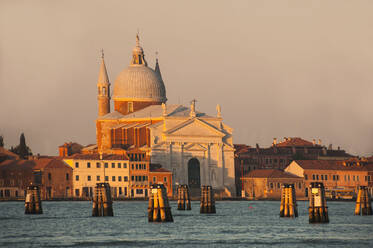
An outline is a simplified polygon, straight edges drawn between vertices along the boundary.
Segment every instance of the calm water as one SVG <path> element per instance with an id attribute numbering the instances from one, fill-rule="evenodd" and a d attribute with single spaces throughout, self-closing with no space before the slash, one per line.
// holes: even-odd
<path id="1" fill-rule="evenodd" d="M 270 246 L 291 247 L 373 247 L 373 216 L 363 217 L 353 215 L 354 207 L 354 202 L 328 202 L 330 224 L 309 224 L 307 212 L 308 202 L 298 202 L 299 218 L 293 219 L 279 218 L 279 202 L 272 202 L 222 201 L 216 203 L 217 215 L 199 215 L 199 202 L 193 202 L 191 211 L 176 211 L 176 202 L 171 202 L 174 223 L 147 223 L 147 202 L 114 202 L 114 217 L 91 217 L 91 202 L 43 202 L 44 215 L 24 216 L 24 206 L 22 202 L 0 202 L 0 247 L 146 247 L 266 247 Z"/>

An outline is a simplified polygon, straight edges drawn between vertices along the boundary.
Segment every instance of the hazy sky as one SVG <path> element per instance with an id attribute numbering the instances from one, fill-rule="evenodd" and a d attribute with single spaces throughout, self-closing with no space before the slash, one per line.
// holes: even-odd
<path id="1" fill-rule="evenodd" d="M 161 70 L 167 91 L 168 103 L 189 104 L 190 99 L 197 98 L 197 110 L 216 115 L 215 105 L 221 104 L 223 117 L 228 125 L 234 128 L 234 143 L 269 146 L 274 138 L 299 136 L 310 140 L 319 138 L 327 145 L 340 146 L 352 154 L 369 155 L 373 154 L 373 1 L 343 0 L 327 1 L 244 0 L 226 1 L 134 1 L 112 0 L 31 1 L 1 0 L 0 5 L 0 134 L 4 135 L 6 146 L 18 145 L 20 132 L 25 132 L 27 142 L 34 153 L 57 154 L 58 146 L 67 141 L 74 141 L 84 144 L 95 143 L 95 119 L 97 115 L 96 85 L 100 63 L 100 48 L 105 49 L 105 60 L 112 85 L 119 72 L 129 64 L 138 28 L 141 40 L 149 66 L 154 66 L 155 52 L 158 51 Z"/>

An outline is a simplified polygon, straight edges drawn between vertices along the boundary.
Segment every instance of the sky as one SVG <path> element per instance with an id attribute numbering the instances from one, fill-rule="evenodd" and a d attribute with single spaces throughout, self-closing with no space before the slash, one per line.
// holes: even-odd
<path id="1" fill-rule="evenodd" d="M 34 1 L 2 0 L 0 4 L 0 135 L 4 135 L 5 147 L 18 145 L 21 132 L 25 133 L 27 143 L 34 153 L 58 155 L 58 145 L 72 141 L 86 145 L 96 142 L 95 120 L 97 116 L 97 103 L 96 86 L 100 64 L 100 48 L 105 50 L 105 61 L 112 86 L 118 74 L 128 66 L 138 30 L 148 64 L 153 68 L 157 51 L 169 103 L 189 105 L 191 99 L 197 99 L 196 110 L 216 115 L 216 104 L 221 104 L 223 121 L 234 129 L 233 141 L 253 146 L 257 143 L 262 147 L 271 145 L 273 138 L 302 137 L 307 140 L 320 139 L 324 145 L 333 144 L 334 149 L 339 146 L 351 154 L 364 156 L 373 155 L 373 47 L 372 16 L 373 1 L 325 0 L 302 1 L 296 0 L 175 1 L 73 0 L 58 1 L 54 0 Z"/>

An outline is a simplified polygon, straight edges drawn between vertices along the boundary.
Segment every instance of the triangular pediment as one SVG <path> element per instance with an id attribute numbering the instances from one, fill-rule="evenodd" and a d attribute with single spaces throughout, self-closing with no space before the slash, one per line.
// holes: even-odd
<path id="1" fill-rule="evenodd" d="M 205 122 L 198 119 L 199 118 L 194 118 L 186 121 L 176 126 L 171 128 L 166 131 L 166 135 L 175 136 L 182 136 L 197 137 L 195 136 L 202 137 L 223 137 L 226 135 L 225 134 L 213 126 Z"/>
<path id="2" fill-rule="evenodd" d="M 184 147 L 185 150 L 190 151 L 207 151 L 207 147 L 204 146 L 200 144 L 194 143 L 190 144 L 189 144 Z"/>

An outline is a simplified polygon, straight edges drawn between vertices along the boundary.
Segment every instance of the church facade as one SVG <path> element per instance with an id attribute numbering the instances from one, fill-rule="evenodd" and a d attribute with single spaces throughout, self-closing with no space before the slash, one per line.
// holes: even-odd
<path id="1" fill-rule="evenodd" d="M 173 184 L 187 184 L 192 188 L 198 188 L 202 185 L 211 185 L 225 196 L 235 196 L 234 148 L 232 138 L 233 129 L 224 123 L 221 113 L 221 108 L 217 104 L 217 113 L 213 116 L 196 110 L 196 101 L 192 101 L 189 107 L 177 104 L 167 104 L 166 89 L 161 75 L 158 58 L 154 70 L 148 66 L 137 35 L 136 43 L 130 65 L 120 73 L 114 83 L 113 95 L 110 94 L 110 84 L 104 60 L 102 59 L 97 87 L 98 87 L 98 117 L 96 121 L 96 128 L 97 144 L 94 148 L 99 154 L 122 154 L 129 150 L 139 150 L 146 153 L 151 159 L 151 163 L 160 165 L 173 172 Z M 112 98 L 114 111 L 110 112 L 110 102 Z"/>

